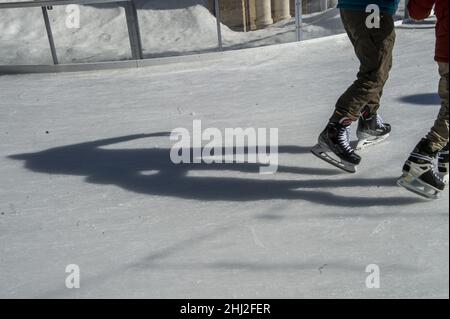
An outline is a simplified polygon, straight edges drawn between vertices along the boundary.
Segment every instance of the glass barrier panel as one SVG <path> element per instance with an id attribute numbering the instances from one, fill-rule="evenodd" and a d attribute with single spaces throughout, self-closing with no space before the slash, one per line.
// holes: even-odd
<path id="1" fill-rule="evenodd" d="M 24 65 L 47 64 L 53 64 L 41 8 L 36 8 L 5 9 L 0 10 L 0 65 Z"/>
<path id="2" fill-rule="evenodd" d="M 58 6 L 54 6 L 49 12 L 55 44 L 59 60 L 61 64 L 111 61 L 131 59 L 131 52 L 126 19 L 125 10 L 122 4 L 111 3 L 111 4 L 76 5 Z"/>

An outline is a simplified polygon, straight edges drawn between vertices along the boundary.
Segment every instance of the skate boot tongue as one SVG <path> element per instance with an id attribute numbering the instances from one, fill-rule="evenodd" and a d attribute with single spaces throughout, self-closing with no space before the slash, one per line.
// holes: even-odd
<path id="1" fill-rule="evenodd" d="M 350 143 L 350 125 L 352 121 L 346 118 L 338 122 L 330 122 L 319 137 L 318 144 L 310 151 L 315 155 L 326 162 L 343 170 L 350 173 L 356 173 L 356 166 L 361 162 L 361 158 L 355 153 Z"/>
<path id="2" fill-rule="evenodd" d="M 328 136 L 331 150 L 343 160 L 351 164 L 355 165 L 359 165 L 361 161 L 361 157 L 355 153 L 355 151 L 351 145 L 350 140 L 350 134 L 351 132 L 350 125 L 352 122 L 349 118 L 344 118 L 338 123 L 330 123 L 328 130 Z"/>
<path id="3" fill-rule="evenodd" d="M 349 154 L 354 153 L 354 149 L 352 147 L 350 143 L 350 132 L 351 134 L 350 126 L 343 126 L 339 128 L 338 129 L 337 134 L 337 138 L 343 150 Z"/>

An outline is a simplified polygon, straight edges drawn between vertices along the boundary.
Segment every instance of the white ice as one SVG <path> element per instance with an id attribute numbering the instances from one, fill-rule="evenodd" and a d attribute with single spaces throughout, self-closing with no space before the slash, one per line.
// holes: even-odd
<path id="1" fill-rule="evenodd" d="M 358 66 L 351 45 L 344 35 L 305 42 L 228 52 L 206 62 L 182 62 L 149 68 L 85 73 L 9 76 L 0 76 L 0 297 L 67 298 L 94 297 L 197 298 L 319 298 L 449 297 L 449 194 L 447 189 L 439 201 L 425 201 L 395 185 L 404 161 L 414 146 L 431 126 L 439 109 L 437 68 L 433 60 L 434 34 L 433 29 L 399 29 L 393 70 L 384 94 L 382 114 L 393 126 L 393 134 L 386 143 L 361 152 L 363 161 L 356 175 L 345 174 L 316 159 L 309 151 L 326 122 L 338 97 L 352 81 Z M 276 175 L 259 175 L 259 166 L 250 164 L 175 166 L 169 159 L 170 142 L 166 133 L 178 127 L 191 128 L 193 119 L 201 119 L 205 127 L 277 127 L 280 135 L 280 169 Z M 70 264 L 78 264 L 81 271 L 81 289 L 65 288 L 65 267 Z M 379 265 L 381 273 L 381 288 L 369 290 L 365 284 L 368 264 Z"/>

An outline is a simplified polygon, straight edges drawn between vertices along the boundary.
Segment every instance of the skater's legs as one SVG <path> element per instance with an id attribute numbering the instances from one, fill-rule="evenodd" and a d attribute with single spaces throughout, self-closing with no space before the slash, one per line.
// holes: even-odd
<path id="1" fill-rule="evenodd" d="M 381 99 L 383 95 L 384 86 L 388 79 L 391 70 L 393 65 L 393 61 L 392 50 L 391 51 L 387 59 L 388 59 L 389 63 L 388 64 L 387 71 L 385 74 L 385 78 L 383 79 L 383 83 L 378 93 L 379 94 L 374 95 L 372 99 L 367 103 L 366 108 L 371 115 L 376 114 L 377 114 L 381 104 Z"/>
<path id="2" fill-rule="evenodd" d="M 429 133 L 428 132 L 427 138 L 431 143 L 433 150 L 440 150 L 444 148 L 447 144 L 449 140 L 449 64 L 447 63 L 438 62 L 439 66 L 439 72 L 441 77 L 439 84 L 439 94 L 441 98 L 441 108 L 436 121 L 433 127 Z"/>
<path id="3" fill-rule="evenodd" d="M 340 10 L 343 23 L 355 50 L 355 52 L 360 62 L 360 69 L 357 76 L 357 80 L 353 83 L 339 99 L 337 103 L 335 112 L 330 120 L 332 122 L 338 122 L 342 117 L 347 117 L 353 120 L 357 120 L 362 109 L 367 105 L 375 114 L 378 109 L 384 86 L 388 78 L 392 65 L 392 53 L 395 41 L 395 33 L 393 17 L 387 14 L 382 14 L 379 28 L 368 29 L 366 25 L 367 13 L 361 12 Z"/>
<path id="4" fill-rule="evenodd" d="M 446 182 L 445 175 L 448 175 L 448 153 L 446 159 L 444 153 L 439 158 L 439 169 L 443 176 L 439 176 L 436 171 L 435 160 L 438 153 L 446 147 L 448 148 L 449 134 L 449 64 L 438 62 L 441 77 L 439 85 L 439 92 L 442 102 L 441 108 L 435 124 L 427 136 L 420 141 L 404 165 L 403 170 L 403 176 L 399 179 L 398 184 L 425 197 L 436 198 L 438 193 L 444 190 Z M 413 184 L 417 181 L 420 184 Z"/>
<path id="5" fill-rule="evenodd" d="M 388 78 L 392 63 L 392 52 L 395 41 L 395 34 L 393 16 L 383 13 L 380 18 L 380 28 L 369 29 L 366 24 L 368 13 L 364 12 L 341 10 L 342 21 L 360 63 L 357 79 L 338 100 L 335 110 L 325 130 L 321 133 L 317 147 L 313 149 L 313 153 L 330 163 L 349 172 L 354 172 L 361 159 L 350 143 L 350 124 L 359 118 L 364 107 L 368 106 L 374 113 L 378 110 L 383 89 Z M 389 128 L 381 122 L 379 115 L 366 120 L 370 127 L 377 126 L 376 132 L 379 136 L 380 128 Z M 329 154 L 334 153 L 340 160 L 329 158 Z M 390 127 L 384 135 L 384 137 L 388 135 Z"/>

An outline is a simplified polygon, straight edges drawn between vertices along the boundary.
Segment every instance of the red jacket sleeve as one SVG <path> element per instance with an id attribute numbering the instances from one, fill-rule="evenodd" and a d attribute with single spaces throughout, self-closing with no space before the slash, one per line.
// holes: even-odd
<path id="1" fill-rule="evenodd" d="M 425 19 L 430 16 L 433 6 L 436 0 L 410 0 L 408 4 L 408 9 L 410 17 L 417 20 L 421 20 Z"/>

